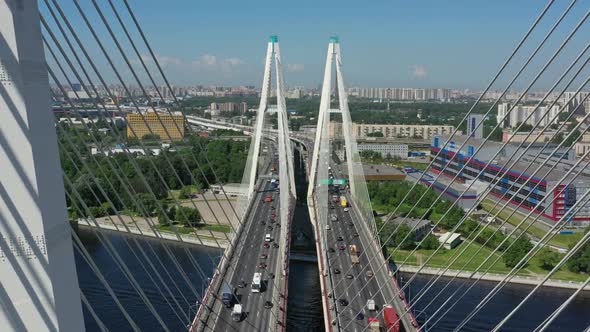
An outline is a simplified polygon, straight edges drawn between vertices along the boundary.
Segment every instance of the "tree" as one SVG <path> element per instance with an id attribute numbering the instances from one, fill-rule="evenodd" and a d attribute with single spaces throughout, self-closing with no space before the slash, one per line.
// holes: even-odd
<path id="1" fill-rule="evenodd" d="M 186 227 L 196 227 L 199 222 L 201 221 L 201 217 L 196 209 L 180 206 L 176 207 L 176 220 L 181 224 Z"/>
<path id="2" fill-rule="evenodd" d="M 502 256 L 503 260 L 507 267 L 512 268 L 517 267 L 522 258 L 531 250 L 533 246 L 530 242 L 529 238 L 525 234 L 516 239 L 510 248 L 504 252 Z M 518 266 L 518 268 L 522 268 L 526 266 L 526 264 L 522 264 L 521 266 Z"/>
<path id="3" fill-rule="evenodd" d="M 181 199 L 189 199 L 191 196 L 191 191 L 192 191 L 190 187 L 189 186 L 185 186 L 180 190 L 178 198 Z"/>
<path id="4" fill-rule="evenodd" d="M 371 132 L 373 133 L 369 133 L 368 132 L 367 137 L 384 137 L 383 133 L 381 132 Z"/>
<path id="5" fill-rule="evenodd" d="M 426 238 L 422 241 L 421 245 L 421 249 L 432 250 L 433 250 L 439 247 L 439 242 L 435 235 L 430 234 L 426 236 Z"/>
<path id="6" fill-rule="evenodd" d="M 160 136 L 157 134 L 156 134 L 149 133 L 142 136 L 142 140 L 160 140 Z"/>
<path id="7" fill-rule="evenodd" d="M 410 250 L 415 248 L 415 232 L 412 231 L 409 226 L 405 225 L 400 225 L 394 235 L 395 241 L 396 246 L 403 250 Z"/>
<path id="8" fill-rule="evenodd" d="M 590 243 L 586 243 L 586 244 L 579 249 L 579 250 L 574 253 L 568 262 L 568 269 L 573 272 L 580 273 L 578 272 L 583 272 L 587 273 L 590 272 Z M 590 227 L 586 229 L 586 233 L 590 231 Z M 570 249 L 574 246 L 571 244 Z"/>
<path id="9" fill-rule="evenodd" d="M 539 266 L 545 270 L 550 270 L 554 268 L 560 260 L 559 255 L 558 253 L 546 247 L 543 247 L 539 252 L 537 256 L 537 258 L 539 262 Z"/>

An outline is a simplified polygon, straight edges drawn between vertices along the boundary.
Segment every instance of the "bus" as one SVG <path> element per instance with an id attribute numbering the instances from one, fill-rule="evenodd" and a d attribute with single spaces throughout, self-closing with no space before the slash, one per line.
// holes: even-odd
<path id="1" fill-rule="evenodd" d="M 262 282 L 262 273 L 258 272 L 257 271 L 254 275 L 253 280 L 251 286 L 251 292 L 254 293 L 259 293 L 261 292 Z"/>
<path id="2" fill-rule="evenodd" d="M 348 206 L 346 197 L 344 196 L 340 196 L 340 203 L 342 207 L 346 207 Z"/>

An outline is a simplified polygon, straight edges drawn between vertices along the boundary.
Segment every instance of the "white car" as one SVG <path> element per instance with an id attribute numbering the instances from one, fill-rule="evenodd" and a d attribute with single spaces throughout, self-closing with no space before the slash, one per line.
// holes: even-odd
<path id="1" fill-rule="evenodd" d="M 346 206 L 343 210 L 344 212 L 348 212 L 349 210 L 348 206 L 347 208 Z"/>

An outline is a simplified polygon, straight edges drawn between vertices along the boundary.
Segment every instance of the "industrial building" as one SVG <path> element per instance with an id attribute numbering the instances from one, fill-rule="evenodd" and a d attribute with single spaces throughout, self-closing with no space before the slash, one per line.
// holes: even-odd
<path id="1" fill-rule="evenodd" d="M 450 138 L 445 136 L 433 138 L 431 153 L 434 160 L 431 172 L 441 174 L 451 178 L 457 177 L 456 181 L 463 183 L 473 183 L 472 189 L 479 190 L 478 194 L 485 192 L 504 200 L 508 200 L 516 207 L 534 211 L 550 220 L 557 221 L 569 211 L 582 193 L 590 189 L 590 177 L 584 176 L 579 176 L 572 182 L 572 176 L 562 179 L 567 172 L 566 165 L 575 161 L 575 153 L 567 148 L 560 148 L 553 154 L 554 147 L 542 149 L 543 145 L 532 145 L 527 152 L 524 147 L 519 148 L 517 144 L 510 144 L 503 147 L 501 143 L 480 140 L 465 136 L 461 136 Z M 580 211 L 570 220 L 578 224 L 587 224 L 590 220 L 590 209 L 585 208 Z M 553 170 L 549 164 L 540 165 L 547 158 L 557 161 L 557 165 Z M 542 156 L 535 161 L 534 157 L 538 154 Z"/>

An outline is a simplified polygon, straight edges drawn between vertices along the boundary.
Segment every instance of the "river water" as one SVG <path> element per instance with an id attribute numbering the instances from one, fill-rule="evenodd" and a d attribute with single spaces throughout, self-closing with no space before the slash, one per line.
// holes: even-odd
<path id="1" fill-rule="evenodd" d="M 194 315 L 196 301 L 221 254 L 221 250 L 169 243 L 166 249 L 155 240 L 104 232 L 102 242 L 91 230 L 81 229 L 77 232 L 86 248 L 131 318 L 141 330 L 158 331 L 163 330 L 158 321 L 129 281 L 117 267 L 107 250 L 107 239 L 133 273 L 134 278 L 163 322 L 172 331 L 185 331 L 188 318 Z M 291 262 L 288 309 L 288 331 L 323 331 L 322 310 L 317 266 L 313 263 L 301 262 Z M 81 288 L 99 317 L 109 330 L 126 331 L 131 329 L 124 315 L 81 256 L 76 254 L 78 276 Z M 530 331 L 571 294 L 570 290 L 544 288 L 538 292 L 506 326 L 505 331 Z M 463 331 L 488 331 L 527 294 L 531 287 L 519 285 L 507 285 L 466 327 Z M 584 292 L 559 317 L 551 327 L 550 331 L 582 331 L 590 325 L 590 292 Z M 492 282 L 479 282 L 466 297 L 435 326 L 429 326 L 429 331 L 451 331 L 493 286 Z M 463 280 L 455 280 L 446 293 L 431 306 L 424 308 L 431 299 L 418 301 L 417 308 L 425 311 L 418 319 L 422 321 L 437 310 L 453 291 L 459 287 Z M 413 299 L 430 277 L 420 275 L 412 284 L 406 297 Z M 151 257 L 157 257 L 161 260 L 151 259 L 164 283 L 160 282 L 156 273 L 151 270 L 146 259 L 142 258 L 140 248 Z M 99 331 L 98 326 L 89 312 L 85 310 L 85 321 L 88 331 Z M 176 267 L 176 263 L 182 266 L 190 285 Z M 446 282 L 441 282 L 432 288 L 439 291 Z M 172 253 L 177 263 L 166 253 Z M 176 309 L 171 309 L 169 302 L 175 305 Z M 142 263 L 149 271 L 143 270 Z M 168 285 L 169 293 L 163 285 Z"/>

